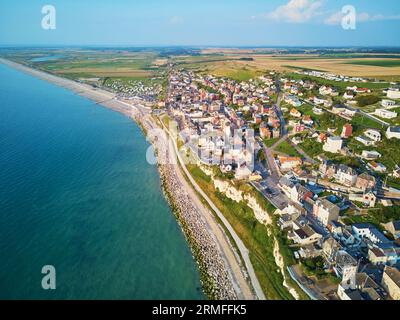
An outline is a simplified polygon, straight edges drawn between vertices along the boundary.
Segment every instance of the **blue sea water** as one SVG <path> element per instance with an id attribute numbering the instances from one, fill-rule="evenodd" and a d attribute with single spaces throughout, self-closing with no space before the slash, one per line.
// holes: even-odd
<path id="1" fill-rule="evenodd" d="M 122 115 L 102 107 L 69 91 L 0 64 L 0 299 L 203 299 L 197 267 L 181 231 L 162 193 L 157 168 L 146 163 L 145 154 L 149 144 L 136 124 Z M 41 270 L 44 265 L 53 265 L 56 269 L 56 290 L 44 291 L 41 285 L 42 277 Z"/>

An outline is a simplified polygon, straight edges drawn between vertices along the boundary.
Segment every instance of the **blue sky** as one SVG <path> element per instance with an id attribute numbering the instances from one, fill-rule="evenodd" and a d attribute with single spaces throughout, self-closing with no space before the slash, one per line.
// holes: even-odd
<path id="1" fill-rule="evenodd" d="M 0 0 L 0 45 L 123 45 L 142 46 L 175 45 L 251 46 L 400 46 L 400 1 L 396 0 L 267 0 L 205 0 L 199 1 L 178 0 Z M 358 21 L 356 30 L 344 30 L 340 23 L 342 6 L 352 4 L 357 10 Z M 41 25 L 42 15 L 41 8 L 48 3 L 55 6 L 57 14 L 57 30 L 42 30 Z"/>

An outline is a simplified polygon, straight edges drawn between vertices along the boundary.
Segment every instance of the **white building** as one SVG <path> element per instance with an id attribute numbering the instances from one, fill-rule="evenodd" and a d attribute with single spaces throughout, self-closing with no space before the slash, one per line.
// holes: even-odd
<path id="1" fill-rule="evenodd" d="M 380 142 L 382 140 L 382 136 L 380 132 L 377 130 L 371 129 L 369 129 L 364 133 L 366 137 L 367 137 L 373 141 L 376 142 Z"/>
<path id="2" fill-rule="evenodd" d="M 372 151 L 364 150 L 361 155 L 362 157 L 363 158 L 367 160 L 375 160 L 381 157 L 382 155 L 380 153 L 376 151 Z"/>
<path id="3" fill-rule="evenodd" d="M 384 109 L 376 109 L 375 111 L 375 115 L 377 115 L 379 117 L 386 119 L 393 119 L 397 117 L 399 115 L 395 112 L 394 112 Z"/>
<path id="4" fill-rule="evenodd" d="M 386 108 L 395 106 L 396 104 L 396 102 L 392 100 L 389 100 L 385 99 L 381 101 L 381 105 Z"/>
<path id="5" fill-rule="evenodd" d="M 376 145 L 375 144 L 375 142 L 368 138 L 364 136 L 361 136 L 354 138 L 359 142 L 368 147 Z"/>
<path id="6" fill-rule="evenodd" d="M 362 223 L 358 223 L 360 224 L 353 224 L 352 228 L 353 232 L 357 239 L 364 240 L 362 239 L 367 239 L 371 241 L 372 243 L 377 244 L 383 244 L 391 242 L 377 229 L 377 228 L 370 224 Z"/>
<path id="7" fill-rule="evenodd" d="M 400 127 L 389 127 L 386 133 L 387 138 L 389 139 L 396 138 L 396 139 L 400 139 Z"/>
<path id="8" fill-rule="evenodd" d="M 315 107 L 313 109 L 313 113 L 317 115 L 322 115 L 324 113 L 322 109 Z"/>
<path id="9" fill-rule="evenodd" d="M 326 100 L 325 99 L 321 99 L 317 97 L 314 97 L 313 102 L 314 100 L 314 104 L 318 105 L 322 105 L 325 104 Z"/>
<path id="10" fill-rule="evenodd" d="M 325 226 L 328 226 L 332 221 L 336 221 L 339 219 L 340 209 L 340 208 L 326 199 L 325 199 L 321 201 L 318 201 L 314 204 L 313 211 L 314 216 Z"/>
<path id="11" fill-rule="evenodd" d="M 328 137 L 327 141 L 323 147 L 323 150 L 327 152 L 334 153 L 340 153 L 341 149 L 342 151 L 343 144 L 343 140 L 339 137 Z"/>
<path id="12" fill-rule="evenodd" d="M 355 185 L 357 181 L 357 177 L 358 177 L 357 173 L 354 169 L 344 165 L 339 165 L 336 173 L 335 178 L 339 183 L 348 187 L 351 187 Z"/>
<path id="13" fill-rule="evenodd" d="M 390 99 L 400 99 L 400 90 L 397 88 L 392 88 L 387 91 L 387 97 Z"/>

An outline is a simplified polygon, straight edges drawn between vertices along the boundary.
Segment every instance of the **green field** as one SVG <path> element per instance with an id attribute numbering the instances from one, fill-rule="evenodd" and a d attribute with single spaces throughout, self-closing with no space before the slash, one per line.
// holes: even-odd
<path id="1" fill-rule="evenodd" d="M 387 60 L 353 60 L 349 62 L 346 62 L 346 64 L 357 65 L 366 66 L 389 67 L 387 68 L 393 67 L 400 67 L 400 59 L 398 60 L 391 60 L 385 59 Z"/>
<path id="2" fill-rule="evenodd" d="M 26 50 L 5 54 L 5 57 L 13 60 L 41 70 L 73 79 L 88 78 L 111 78 L 120 79 L 125 78 L 131 80 L 141 80 L 159 76 L 165 69 L 165 64 L 161 58 L 159 53 L 154 51 L 126 51 L 113 49 L 103 50 L 79 50 L 81 49 L 69 50 L 50 50 L 36 51 Z M 53 59 L 45 59 L 48 57 L 57 57 Z"/>
<path id="3" fill-rule="evenodd" d="M 293 157 L 301 157 L 301 156 L 293 146 L 286 140 L 285 140 L 277 147 L 275 149 L 276 151 L 287 155 Z"/>

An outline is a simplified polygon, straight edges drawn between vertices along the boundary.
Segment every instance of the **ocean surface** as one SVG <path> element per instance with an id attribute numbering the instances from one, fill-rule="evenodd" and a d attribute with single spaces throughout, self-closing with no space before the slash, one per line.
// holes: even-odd
<path id="1" fill-rule="evenodd" d="M 162 193 L 157 168 L 146 163 L 145 155 L 149 144 L 136 124 L 124 116 L 102 107 L 67 90 L 12 69 L 0 64 L 0 299 L 203 299 L 197 267 L 182 233 Z M 56 267 L 56 290 L 45 291 L 42 287 L 42 268 L 45 264 Z"/>

